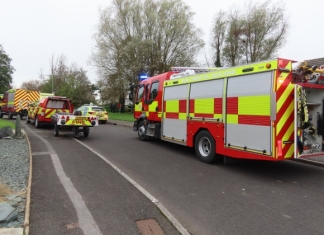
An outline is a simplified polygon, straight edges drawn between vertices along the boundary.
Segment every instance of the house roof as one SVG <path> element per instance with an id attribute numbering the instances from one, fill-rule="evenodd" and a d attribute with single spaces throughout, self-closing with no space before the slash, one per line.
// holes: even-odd
<path id="1" fill-rule="evenodd" d="M 324 58 L 319 58 L 315 59 L 305 60 L 306 61 L 308 65 L 313 66 L 311 65 L 315 65 L 319 66 L 324 65 Z"/>

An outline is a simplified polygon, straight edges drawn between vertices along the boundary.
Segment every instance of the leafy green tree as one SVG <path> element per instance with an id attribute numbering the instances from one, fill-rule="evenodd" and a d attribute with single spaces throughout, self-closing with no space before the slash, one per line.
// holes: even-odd
<path id="1" fill-rule="evenodd" d="M 10 85 L 12 82 L 12 76 L 15 70 L 13 66 L 11 64 L 12 59 L 8 56 L 4 50 L 2 45 L 0 43 L 0 93 L 3 93 L 9 89 L 10 89 Z"/>
<path id="2" fill-rule="evenodd" d="M 113 0 L 110 6 L 100 12 L 100 17 L 97 32 L 94 36 L 95 40 L 95 49 L 90 59 L 92 65 L 97 67 L 100 78 L 99 82 L 101 86 L 106 88 L 101 91 L 102 97 L 109 97 L 118 100 L 120 96 L 125 96 L 125 92 L 128 88 L 129 82 L 138 83 L 138 75 L 140 71 L 145 71 L 151 76 L 164 72 L 169 70 L 171 66 L 193 66 L 197 64 L 194 59 L 204 44 L 203 40 L 200 38 L 202 34 L 201 30 L 195 27 L 192 21 L 194 13 L 190 11 L 190 8 L 181 0 Z M 107 90 L 111 94 L 104 94 Z"/>
<path id="3" fill-rule="evenodd" d="M 289 26 L 288 20 L 285 16 L 285 7 L 284 2 L 274 2 L 271 0 L 267 0 L 262 3 L 251 0 L 244 6 L 243 10 L 238 9 L 238 7 L 233 7 L 230 12 L 219 11 L 216 15 L 213 24 L 212 30 L 213 40 L 211 44 L 214 52 L 214 59 L 219 65 L 221 61 L 225 66 L 233 66 L 274 58 L 278 50 L 285 44 Z"/>

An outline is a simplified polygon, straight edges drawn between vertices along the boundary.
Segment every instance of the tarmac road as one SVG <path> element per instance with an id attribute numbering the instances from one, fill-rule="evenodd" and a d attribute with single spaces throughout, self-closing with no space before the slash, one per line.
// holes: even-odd
<path id="1" fill-rule="evenodd" d="M 31 125 L 24 124 L 24 128 L 27 133 L 31 143 L 33 158 L 33 167 L 30 220 L 30 235 L 86 234 L 146 234 L 140 232 L 136 224 L 140 220 L 143 228 L 148 227 L 157 232 L 163 230 L 164 234 L 180 234 L 167 218 L 162 214 L 158 207 L 114 169 L 100 158 L 68 136 L 53 137 L 52 130 L 45 128 L 37 129 Z M 158 223 L 158 227 L 154 221 Z"/>
<path id="2" fill-rule="evenodd" d="M 206 164 L 199 162 L 196 158 L 193 150 L 182 146 L 160 141 L 140 142 L 131 128 L 118 125 L 102 125 L 86 138 L 79 138 L 78 142 L 68 136 L 54 137 L 50 129 L 34 129 L 31 125 L 27 131 L 34 132 L 48 141 L 54 148 L 66 176 L 61 179 L 55 166 L 55 154 L 44 152 L 44 144 L 40 144 L 36 136 L 29 134 L 34 155 L 34 167 L 32 191 L 31 222 L 31 234 L 46 234 L 44 228 L 52 228 L 58 234 L 82 234 L 87 227 L 82 227 L 81 220 L 76 206 L 72 203 L 75 192 L 70 195 L 64 188 L 64 182 L 70 180 L 77 192 L 81 195 L 85 205 L 102 234 L 139 234 L 135 222 L 142 218 L 156 218 L 165 234 L 176 234 L 177 232 L 168 220 L 157 217 L 158 211 L 152 202 L 145 197 L 111 167 L 85 146 L 91 148 L 141 186 L 167 208 L 180 224 L 192 234 L 198 235 L 229 234 L 323 234 L 322 223 L 324 216 L 324 210 L 321 205 L 324 198 L 324 169 L 320 167 L 291 161 L 271 162 L 249 161 L 226 165 Z M 71 226 L 77 222 L 79 227 L 67 230 L 66 224 Z M 149 213 L 142 212 L 143 208 L 150 208 Z"/>

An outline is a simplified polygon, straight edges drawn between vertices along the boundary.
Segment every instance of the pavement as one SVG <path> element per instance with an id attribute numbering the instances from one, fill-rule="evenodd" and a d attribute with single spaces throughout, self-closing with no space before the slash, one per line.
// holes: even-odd
<path id="1" fill-rule="evenodd" d="M 26 213 L 25 220 L 25 232 L 23 228 L 4 228 L 0 229 L 0 235 L 29 235 L 29 224 L 28 226 L 29 221 L 30 195 L 31 182 L 30 184 L 29 182 L 28 189 L 29 187 L 29 193 L 27 193 Z M 317 156 L 315 157 L 310 157 L 302 159 L 297 159 L 296 161 L 315 165 L 324 166 L 324 157 L 322 156 Z M 116 120 L 108 120 L 107 124 L 112 125 L 117 125 L 131 127 L 133 126 L 133 122 L 122 121 Z M 146 227 L 144 226 L 151 226 L 152 224 L 150 225 L 150 221 L 146 221 L 142 226 L 143 226 L 143 231 L 145 231 Z M 160 228 L 155 228 L 157 232 Z M 30 157 L 32 160 L 32 156 L 30 153 Z M 30 183 L 32 179 L 29 179 Z M 145 233 L 146 232 L 141 233 L 144 235 Z M 145 234 L 149 235 L 149 232 Z M 31 173 L 30 171 L 30 175 L 31 177 Z M 139 227 L 140 228 L 141 224 Z"/>

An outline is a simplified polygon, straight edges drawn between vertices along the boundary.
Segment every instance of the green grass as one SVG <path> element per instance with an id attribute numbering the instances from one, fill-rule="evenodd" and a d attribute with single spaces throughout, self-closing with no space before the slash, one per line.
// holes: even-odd
<path id="1" fill-rule="evenodd" d="M 0 128 L 2 128 L 6 126 L 9 126 L 13 129 L 15 129 L 15 123 L 11 121 L 1 118 L 0 119 Z"/>
<path id="2" fill-rule="evenodd" d="M 109 112 L 109 120 L 115 120 L 126 121 L 133 122 L 134 120 L 134 118 L 133 113 L 115 113 Z"/>

